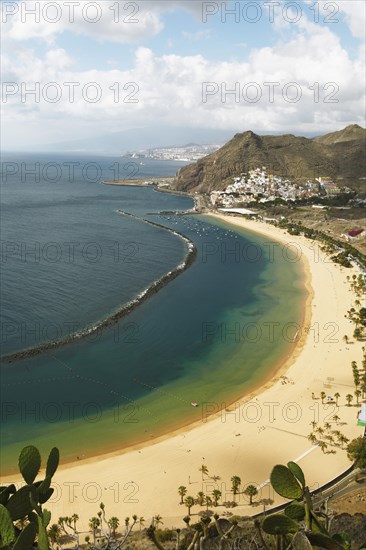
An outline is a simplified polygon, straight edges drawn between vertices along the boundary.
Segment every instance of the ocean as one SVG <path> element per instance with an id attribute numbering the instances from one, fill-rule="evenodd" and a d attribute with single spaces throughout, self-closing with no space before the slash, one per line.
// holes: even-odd
<path id="1" fill-rule="evenodd" d="M 224 408 L 262 382 L 292 349 L 297 326 L 301 320 L 305 293 L 302 265 L 270 240 L 201 215 L 158 214 L 169 211 L 189 211 L 193 206 L 192 198 L 146 188 L 101 185 L 102 179 L 171 176 L 182 166 L 181 162 L 144 160 L 144 165 L 129 158 L 90 157 L 82 155 L 8 155 L 2 157 L 1 198 L 1 342 L 3 355 L 62 339 L 73 333 L 93 327 L 146 290 L 152 283 L 182 264 L 188 252 L 187 243 L 176 233 L 181 233 L 193 242 L 197 252 L 196 260 L 190 267 L 118 322 L 78 341 L 33 357 L 1 364 L 2 472 L 16 470 L 16 458 L 24 444 L 35 444 L 45 453 L 52 445 L 59 446 L 63 462 L 86 458 L 150 440 L 184 425 L 207 420 L 208 415 Z M 161 225 L 148 225 L 137 216 Z M 124 211 L 138 217 L 121 215 L 118 211 Z"/>

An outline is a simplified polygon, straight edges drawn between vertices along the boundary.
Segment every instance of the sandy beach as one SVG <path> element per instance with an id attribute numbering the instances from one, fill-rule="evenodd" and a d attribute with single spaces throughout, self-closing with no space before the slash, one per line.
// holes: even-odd
<path id="1" fill-rule="evenodd" d="M 346 269 L 332 263 L 319 249 L 319 245 L 301 237 L 290 236 L 284 231 L 264 223 L 221 215 L 216 215 L 222 220 L 271 238 L 287 246 L 296 247 L 303 262 L 309 293 L 308 307 L 298 338 L 298 344 L 290 357 L 270 381 L 235 404 L 212 403 L 205 406 L 200 423 L 159 439 L 150 445 L 143 445 L 127 451 L 72 464 L 60 468 L 55 475 L 55 494 L 46 506 L 52 513 L 52 524 L 58 517 L 77 513 L 80 517 L 82 530 L 87 530 L 88 519 L 96 515 L 101 501 L 105 503 L 107 517 L 116 516 L 121 519 L 134 514 L 145 517 L 147 526 L 152 516 L 159 514 L 163 517 L 164 527 L 182 526 L 187 509 L 181 505 L 177 490 L 181 484 L 187 487 L 187 495 L 195 497 L 200 490 L 209 495 L 215 487 L 222 491 L 222 501 L 233 501 L 230 478 L 235 474 L 241 477 L 243 490 L 249 483 L 261 487 L 254 506 L 249 506 L 246 495 L 237 495 L 238 506 L 230 511 L 238 515 L 249 515 L 263 510 L 263 499 L 273 499 L 275 504 L 281 502 L 272 493 L 266 481 L 274 464 L 296 460 L 304 470 L 308 484 L 313 491 L 351 466 L 345 451 L 329 445 L 328 450 L 334 449 L 335 454 L 323 453 L 319 447 L 308 440 L 312 420 L 322 427 L 328 422 L 350 439 L 362 435 L 362 428 L 356 425 L 357 406 L 347 406 L 345 396 L 354 392 L 351 363 L 354 359 L 360 365 L 362 357 L 362 343 L 353 340 L 353 324 L 344 316 L 356 299 L 345 277 L 359 272 L 355 269 Z M 332 398 L 337 391 L 340 395 L 338 407 L 334 401 L 323 404 L 319 396 L 322 391 Z M 203 463 L 209 471 L 203 480 L 199 469 Z M 192 508 L 193 516 L 206 508 L 197 505 Z M 342 339 L 346 333 L 351 341 L 347 345 Z M 220 505 L 216 511 L 221 514 L 227 509 Z M 2 478 L 2 484 L 8 483 L 10 478 Z M 340 418 L 336 422 L 333 418 L 334 414 Z M 214 482 L 213 476 L 221 477 Z"/>

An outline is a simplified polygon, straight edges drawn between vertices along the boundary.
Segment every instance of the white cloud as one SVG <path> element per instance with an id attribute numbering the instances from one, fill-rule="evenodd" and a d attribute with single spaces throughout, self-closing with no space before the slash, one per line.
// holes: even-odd
<path id="1" fill-rule="evenodd" d="M 43 59 L 29 51 L 19 50 L 15 64 L 14 57 L 4 59 L 5 68 L 19 87 L 22 81 L 30 87 L 38 80 L 41 89 L 40 102 L 35 102 L 31 94 L 25 103 L 21 103 L 19 94 L 11 96 L 3 106 L 5 123 L 16 130 L 22 114 L 22 124 L 29 122 L 34 125 L 44 126 L 46 132 L 51 120 L 53 133 L 67 121 L 74 127 L 93 127 L 98 121 L 98 132 L 155 123 L 159 126 L 173 122 L 177 124 L 238 130 L 251 127 L 263 131 L 324 131 L 331 130 L 343 123 L 359 122 L 365 100 L 363 82 L 363 55 L 353 61 L 342 48 L 338 38 L 327 29 L 303 23 L 301 32 L 288 43 L 280 43 L 275 46 L 253 50 L 246 62 L 218 62 L 207 60 L 203 55 L 189 56 L 166 55 L 156 56 L 150 48 L 137 48 L 133 68 L 127 71 L 113 69 L 77 72 L 70 56 L 62 49 L 51 49 Z M 55 103 L 46 100 L 57 92 L 49 82 L 56 82 L 62 91 L 62 98 Z M 205 82 L 214 83 L 208 88 L 216 92 L 202 100 L 202 87 Z M 68 82 L 75 82 L 75 101 L 70 101 L 69 89 L 64 85 Z M 276 82 L 281 85 L 272 85 L 274 97 L 270 100 L 270 83 Z M 94 95 L 98 93 L 98 86 L 102 97 L 93 104 Z M 251 101 L 259 91 L 262 97 L 257 102 Z M 228 91 L 236 89 L 239 94 L 238 99 Z M 297 102 L 291 101 L 301 92 L 301 99 Z"/>
<path id="2" fill-rule="evenodd" d="M 62 0 L 54 0 L 50 2 L 41 2 L 33 0 L 22 0 L 17 4 L 13 2 L 6 2 L 2 4 L 3 29 L 4 36 L 15 41 L 21 41 L 34 38 L 45 40 L 49 44 L 53 42 L 56 36 L 66 31 L 79 35 L 81 34 L 102 40 L 124 43 L 135 43 L 141 40 L 153 37 L 163 29 L 163 25 L 159 11 L 151 6 L 146 2 L 130 2 L 123 0 L 112 1 L 108 0 L 90 2 L 89 0 L 79 0 L 75 2 L 66 2 Z M 15 8 L 7 6 L 17 6 L 17 10 L 12 13 Z"/>
<path id="3" fill-rule="evenodd" d="M 346 14 L 346 20 L 352 33 L 356 37 L 365 39 L 366 25 L 366 3 L 362 0 L 342 0 L 336 3 L 342 12 Z"/>
<path id="4" fill-rule="evenodd" d="M 305 2 L 313 7 L 313 14 L 314 22 L 318 22 L 317 19 L 322 22 L 335 32 L 338 24 L 343 20 L 347 25 L 354 37 L 365 39 L 366 20 L 366 3 L 362 0 L 337 0 L 337 2 L 318 2 L 316 3 L 312 0 L 305 0 Z"/>
<path id="5" fill-rule="evenodd" d="M 214 127 L 236 131 L 252 128 L 258 131 L 318 133 L 330 131 L 353 122 L 364 124 L 362 117 L 365 101 L 364 78 L 365 53 L 362 46 L 350 56 L 335 33 L 337 26 L 321 25 L 302 17 L 286 36 L 280 28 L 280 39 L 274 46 L 252 49 L 245 61 L 216 61 L 207 59 L 204 55 L 189 56 L 168 54 L 156 55 L 151 48 L 137 47 L 129 70 L 120 70 L 107 61 L 105 70 L 81 71 L 70 53 L 52 43 L 52 34 L 48 29 L 38 30 L 40 36 L 47 37 L 51 45 L 45 56 L 23 47 L 22 39 L 37 31 L 37 25 L 24 29 L 19 21 L 8 28 L 12 48 L 2 54 L 3 81 L 11 83 L 7 100 L 3 105 L 3 129 L 10 134 L 6 146 L 10 148 L 21 140 L 28 141 L 30 133 L 24 134 L 25 124 L 40 141 L 62 141 L 71 127 L 73 137 L 89 136 L 95 133 L 118 131 L 122 129 L 155 125 L 158 133 L 161 127 L 172 124 L 196 127 Z M 157 33 L 162 25 L 161 14 L 163 9 L 172 10 L 178 6 L 198 13 L 201 2 L 168 2 L 161 1 L 149 2 L 152 27 L 148 29 L 148 19 L 141 19 L 143 23 L 139 30 L 130 24 L 131 33 L 129 40 L 145 33 Z M 110 32 L 114 40 L 127 41 L 127 34 L 116 36 L 110 22 L 95 29 L 95 36 L 102 38 Z M 21 102 L 22 83 L 29 89 L 39 82 L 39 102 L 30 94 Z M 357 18 L 358 8 L 349 5 L 349 24 L 358 32 Z M 74 24 L 73 31 L 84 34 L 90 33 L 88 25 L 79 18 Z M 211 83 L 212 94 L 202 99 L 203 83 Z M 70 100 L 70 83 L 74 83 L 74 101 Z M 290 102 L 299 90 L 302 97 L 296 102 Z M 251 101 L 254 93 L 260 91 L 259 101 Z M 55 102 L 51 100 L 61 89 L 61 98 Z M 60 28 L 52 33 L 62 32 L 66 27 L 63 21 Z M 229 90 L 237 90 L 240 95 L 236 98 Z M 100 92 L 100 99 L 94 103 L 93 97 Z"/>
<path id="6" fill-rule="evenodd" d="M 182 9 L 191 13 L 198 22 L 202 17 L 202 6 L 205 2 L 198 0 L 100 0 L 95 1 L 85 0 L 70 1 L 60 0 L 54 0 L 50 2 L 41 2 L 37 0 L 21 0 L 17 2 L 3 2 L 1 6 L 3 26 L 3 35 L 12 40 L 20 41 L 35 38 L 43 40 L 50 44 L 54 41 L 56 36 L 66 31 L 93 37 L 101 40 L 122 43 L 135 43 L 153 37 L 162 31 L 164 27 L 162 17 L 165 12 L 174 12 L 178 9 Z"/>

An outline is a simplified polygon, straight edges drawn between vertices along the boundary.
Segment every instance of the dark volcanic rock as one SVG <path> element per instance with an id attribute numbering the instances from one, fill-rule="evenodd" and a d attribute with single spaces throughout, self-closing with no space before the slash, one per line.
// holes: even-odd
<path id="1" fill-rule="evenodd" d="M 331 524 L 330 534 L 332 535 L 336 533 L 344 532 L 351 538 L 352 544 L 352 548 L 357 550 L 363 546 L 366 542 L 366 515 L 359 513 L 352 515 L 347 513 L 343 513 L 335 516 L 332 521 Z"/>

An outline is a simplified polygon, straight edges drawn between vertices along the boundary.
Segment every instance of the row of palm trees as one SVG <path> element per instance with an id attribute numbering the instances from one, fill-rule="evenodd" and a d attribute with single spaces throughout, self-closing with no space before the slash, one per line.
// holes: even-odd
<path id="1" fill-rule="evenodd" d="M 323 427 L 317 426 L 317 422 L 313 421 L 311 423 L 313 430 L 308 436 L 308 440 L 313 444 L 317 443 L 321 450 L 325 453 L 328 448 L 328 445 L 335 446 L 343 448 L 349 443 L 349 439 L 343 434 L 338 430 L 331 430 L 332 426 L 329 422 L 325 422 Z M 333 419 L 337 418 L 337 425 L 340 418 L 337 415 L 333 415 Z M 334 449 L 328 452 L 335 453 Z"/>
<path id="2" fill-rule="evenodd" d="M 363 371 L 360 371 L 356 362 L 357 361 L 352 361 L 351 365 L 352 369 L 354 384 L 356 389 L 354 393 L 357 399 L 357 405 L 359 402 L 359 397 L 366 398 L 366 367 L 365 354 L 362 362 L 363 366 Z"/>
<path id="3" fill-rule="evenodd" d="M 351 279 L 348 275 L 347 280 L 351 282 L 351 288 L 356 294 L 358 298 L 355 301 L 354 305 L 347 313 L 347 317 L 354 323 L 355 327 L 353 335 L 357 340 L 363 339 L 366 327 L 366 308 L 362 306 L 361 300 L 359 298 L 365 298 L 366 294 L 366 281 L 363 275 L 361 274 L 357 276 L 354 274 Z"/>
<path id="4" fill-rule="evenodd" d="M 223 493 L 218 489 L 214 489 L 210 495 L 205 495 L 202 491 L 197 493 L 197 498 L 190 496 L 186 496 L 184 499 L 184 495 L 188 492 L 185 486 L 181 486 L 178 488 L 178 492 L 181 497 L 181 504 L 183 504 L 187 507 L 189 517 L 191 514 L 191 509 L 194 505 L 198 505 L 202 506 L 206 505 L 206 509 L 208 512 L 208 508 L 213 505 L 213 506 L 217 507 L 220 499 Z"/>
<path id="5" fill-rule="evenodd" d="M 342 263 L 334 254 L 338 253 L 341 248 L 343 252 L 339 255 L 346 260 L 350 257 L 357 260 L 359 264 L 366 267 L 366 260 L 365 255 L 356 248 L 348 243 L 339 240 L 320 230 L 306 227 L 301 223 L 292 221 L 285 218 L 277 222 L 274 222 L 274 225 L 288 230 L 293 234 L 303 234 L 307 239 L 319 241 L 321 249 L 331 256 L 331 259 L 336 263 Z M 361 277 L 353 276 L 352 280 L 357 280 Z M 345 262 L 346 265 L 349 265 L 349 262 Z"/>
<path id="6" fill-rule="evenodd" d="M 350 283 L 350 285 L 352 289 L 359 298 L 363 297 L 366 293 L 366 282 L 364 277 L 360 274 L 357 276 L 355 273 L 352 277 L 348 276 L 346 278 Z M 355 305 L 359 305 L 361 304 L 357 304 Z"/>
<path id="7" fill-rule="evenodd" d="M 191 510 L 194 505 L 202 506 L 206 506 L 206 511 L 211 506 L 217 507 L 222 496 L 222 492 L 218 489 L 213 489 L 210 495 L 206 495 L 203 491 L 199 491 L 196 497 L 189 495 L 187 495 L 188 491 L 186 486 L 182 485 L 178 487 L 178 493 L 180 497 L 180 504 L 186 506 L 188 510 L 188 516 L 191 516 Z M 249 485 L 242 491 L 240 491 L 241 479 L 239 476 L 235 475 L 231 477 L 231 491 L 234 497 L 234 502 L 237 494 L 244 494 L 249 497 L 249 504 L 253 504 L 253 497 L 258 494 L 258 489 L 253 485 Z M 201 472 L 203 482 L 209 475 L 208 467 L 203 463 L 198 470 Z M 221 478 L 217 476 L 213 476 L 209 479 L 216 481 Z"/>
<path id="8" fill-rule="evenodd" d="M 347 406 L 351 406 L 351 402 L 352 402 L 355 395 L 357 402 L 358 405 L 359 403 L 360 396 L 361 398 L 365 392 L 364 388 L 364 383 L 359 390 L 356 384 L 356 390 L 354 391 L 354 395 L 350 394 L 350 393 L 345 396 L 345 399 L 347 403 Z M 339 399 L 341 396 L 337 391 L 334 395 L 334 399 L 337 407 L 338 405 L 339 407 Z M 327 396 L 327 395 L 323 390 L 321 393 L 320 391 L 320 396 L 322 404 L 324 404 L 324 401 Z M 366 377 L 366 374 L 363 374 L 362 377 Z M 333 418 L 335 421 L 335 419 L 336 414 Z M 337 417 L 338 419 L 339 421 L 339 417 Z"/>

